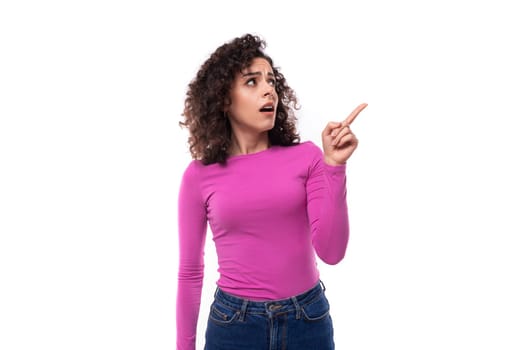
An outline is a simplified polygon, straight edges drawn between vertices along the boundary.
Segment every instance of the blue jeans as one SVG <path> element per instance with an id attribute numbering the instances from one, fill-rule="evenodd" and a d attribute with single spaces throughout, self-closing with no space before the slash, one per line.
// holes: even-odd
<path id="1" fill-rule="evenodd" d="M 300 295 L 281 300 L 257 302 L 239 298 L 218 289 L 215 294 L 215 299 L 211 305 L 206 334 L 205 350 L 333 350 L 334 348 L 332 320 L 329 313 L 329 304 L 324 292 L 324 285 L 320 281 L 314 288 Z"/>

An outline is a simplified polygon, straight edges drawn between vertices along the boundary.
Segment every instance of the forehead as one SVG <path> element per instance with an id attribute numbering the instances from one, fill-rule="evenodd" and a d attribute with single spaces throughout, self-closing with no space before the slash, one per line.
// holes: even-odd
<path id="1" fill-rule="evenodd" d="M 241 71 L 243 72 L 241 73 L 256 72 L 260 72 L 264 74 L 271 73 L 273 73 L 273 70 L 270 64 L 266 59 L 260 57 L 256 57 L 258 58 L 253 59 L 249 66 Z"/>

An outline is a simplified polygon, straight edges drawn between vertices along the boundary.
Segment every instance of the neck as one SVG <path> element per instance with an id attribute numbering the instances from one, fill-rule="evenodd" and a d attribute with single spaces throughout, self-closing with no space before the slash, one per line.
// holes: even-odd
<path id="1" fill-rule="evenodd" d="M 270 146 L 268 132 L 266 132 L 256 135 L 246 135 L 248 134 L 237 135 L 233 134 L 229 153 L 231 156 L 238 155 L 254 153 L 262 151 L 268 149 Z"/>

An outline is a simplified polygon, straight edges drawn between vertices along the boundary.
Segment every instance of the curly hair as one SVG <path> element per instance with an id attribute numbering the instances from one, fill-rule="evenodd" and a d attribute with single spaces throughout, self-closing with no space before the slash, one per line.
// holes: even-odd
<path id="1" fill-rule="evenodd" d="M 184 105 L 183 121 L 179 122 L 180 126 L 188 128 L 190 134 L 188 141 L 190 152 L 193 158 L 201 160 L 205 164 L 220 163 L 225 165 L 231 143 L 232 129 L 229 121 L 224 112 L 225 106 L 231 105 L 230 92 L 236 74 L 247 68 L 255 58 L 265 58 L 272 67 L 276 79 L 275 89 L 279 99 L 274 127 L 269 131 L 270 145 L 276 145 L 289 146 L 300 142 L 300 137 L 296 129 L 297 120 L 294 111 L 299 109 L 295 93 L 288 85 L 282 73 L 275 67 L 271 58 L 263 52 L 267 43 L 257 36 L 246 34 L 218 47 L 202 65 L 194 79 L 189 84 Z"/>

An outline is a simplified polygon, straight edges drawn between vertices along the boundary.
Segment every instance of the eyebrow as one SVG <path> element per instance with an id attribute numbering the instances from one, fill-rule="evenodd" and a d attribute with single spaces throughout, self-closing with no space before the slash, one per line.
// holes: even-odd
<path id="1" fill-rule="evenodd" d="M 263 74 L 259 71 L 255 72 L 242 73 L 242 77 L 260 76 Z M 269 72 L 268 75 L 274 77 L 274 76 L 273 72 Z"/>

